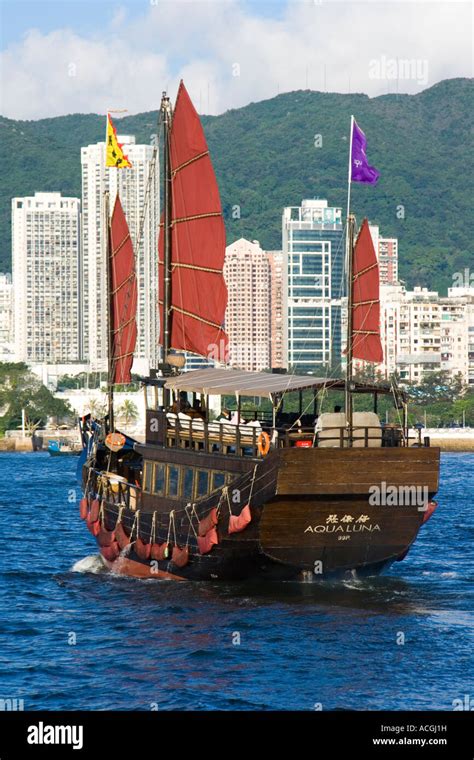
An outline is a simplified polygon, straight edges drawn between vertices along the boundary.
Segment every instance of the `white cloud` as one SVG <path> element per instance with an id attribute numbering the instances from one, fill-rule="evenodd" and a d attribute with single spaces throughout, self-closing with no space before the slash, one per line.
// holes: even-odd
<path id="1" fill-rule="evenodd" d="M 341 92 L 365 92 L 372 96 L 388 92 L 417 92 L 444 78 L 471 75 L 471 5 L 463 2 L 383 2 L 291 1 L 277 19 L 261 16 L 237 0 L 180 2 L 173 1 L 147 5 L 140 16 L 120 7 L 114 12 L 108 28 L 88 37 L 64 28 L 45 34 L 33 29 L 2 53 L 1 112 L 8 117 L 31 119 L 76 112 L 104 112 L 108 107 L 127 108 L 133 113 L 157 108 L 162 89 L 168 87 L 173 97 L 179 80 L 183 76 L 199 111 L 216 113 L 286 91 L 307 88 Z M 234 77 L 238 65 L 241 74 Z"/>

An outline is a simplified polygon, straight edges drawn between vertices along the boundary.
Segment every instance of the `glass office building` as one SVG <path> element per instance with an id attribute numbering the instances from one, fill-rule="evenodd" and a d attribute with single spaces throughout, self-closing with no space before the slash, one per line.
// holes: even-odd
<path id="1" fill-rule="evenodd" d="M 286 344 L 288 348 L 288 365 L 293 371 L 320 374 L 327 367 L 337 367 L 341 362 L 341 304 L 344 294 L 344 239 L 341 208 L 329 207 L 326 200 L 303 200 L 301 206 L 285 208 L 283 214 L 283 248 L 286 264 L 287 281 L 286 285 L 287 305 Z"/>

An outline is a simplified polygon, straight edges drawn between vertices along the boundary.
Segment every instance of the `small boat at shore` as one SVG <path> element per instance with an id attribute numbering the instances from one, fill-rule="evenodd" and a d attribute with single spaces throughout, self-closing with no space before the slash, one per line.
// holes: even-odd
<path id="1" fill-rule="evenodd" d="M 61 439 L 48 439 L 48 452 L 50 455 L 55 457 L 60 456 L 79 456 L 82 450 L 82 446 L 79 444 Z"/>
<path id="2" fill-rule="evenodd" d="M 163 215 L 159 233 L 160 316 L 163 360 L 155 373 L 143 380 L 146 403 L 146 441 L 138 443 L 114 427 L 113 385 L 130 382 L 136 331 L 137 284 L 132 243 L 118 196 L 107 220 L 107 276 L 109 300 L 109 406 L 105 420 L 82 419 L 83 451 L 81 516 L 96 539 L 103 559 L 112 572 L 143 578 L 183 580 L 305 580 L 375 575 L 406 556 L 422 525 L 435 510 L 439 476 L 439 449 L 409 430 L 407 396 L 396 384 L 360 384 L 353 378 L 353 358 L 380 362 L 378 266 L 366 219 L 355 235 L 355 217 L 347 215 L 347 291 L 348 295 L 347 368 L 345 378 L 246 371 L 227 367 L 227 339 L 223 327 L 227 296 L 223 275 L 225 235 L 219 192 L 201 123 L 182 82 L 174 111 L 165 93 L 160 110 L 163 133 Z M 214 359 L 216 366 L 183 373 L 184 351 Z M 383 426 L 377 413 L 380 402 L 392 399 L 398 423 Z M 215 415 L 216 399 L 220 408 L 234 404 L 235 415 Z"/>

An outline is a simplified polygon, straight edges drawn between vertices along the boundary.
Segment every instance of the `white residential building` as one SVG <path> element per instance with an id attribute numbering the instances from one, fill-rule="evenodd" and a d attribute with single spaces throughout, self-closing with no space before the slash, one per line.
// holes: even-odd
<path id="1" fill-rule="evenodd" d="M 158 298 L 158 260 L 157 243 L 159 224 L 159 169 L 157 160 L 152 180 L 149 184 L 150 172 L 153 166 L 155 151 L 154 146 L 135 143 L 135 136 L 119 135 L 117 140 L 124 145 L 124 150 L 133 167 L 128 169 L 105 168 L 105 141 L 81 148 L 82 178 L 82 328 L 84 339 L 84 359 L 88 360 L 92 371 L 105 371 L 107 364 L 107 313 L 104 214 L 104 190 L 110 191 L 111 208 L 118 190 L 129 227 L 132 241 L 140 243 L 135 248 L 138 289 L 137 327 L 138 333 L 133 371 L 142 374 L 157 366 L 159 357 L 158 339 L 159 335 Z"/>
<path id="2" fill-rule="evenodd" d="M 441 298 L 441 368 L 449 371 L 452 376 L 458 372 L 462 374 L 465 382 L 474 387 L 474 286 L 469 287 L 457 287 L 449 288 L 447 298 Z"/>
<path id="3" fill-rule="evenodd" d="M 396 285 L 398 282 L 398 239 L 381 237 L 380 234 L 379 226 L 370 224 L 369 227 L 379 265 L 380 285 Z"/>
<path id="4" fill-rule="evenodd" d="M 400 341 L 400 320 L 401 304 L 404 302 L 406 291 L 403 285 L 380 285 L 380 329 L 384 360 L 381 365 L 377 365 L 376 370 L 381 372 L 382 376 L 387 379 L 397 371 L 397 359 L 399 351 Z"/>
<path id="5" fill-rule="evenodd" d="M 445 371 L 453 378 L 460 373 L 467 384 L 474 385 L 474 288 L 450 288 L 446 297 L 425 288 L 415 287 L 413 291 L 407 291 L 403 285 L 382 285 L 380 290 L 381 308 L 381 336 L 384 354 L 384 363 L 376 367 L 386 379 L 397 370 L 402 381 L 418 383 L 430 372 Z"/>
<path id="6" fill-rule="evenodd" d="M 270 353 L 270 368 L 287 368 L 287 349 L 285 339 L 286 330 L 285 325 L 287 314 L 287 298 L 286 287 L 287 277 L 285 273 L 285 259 L 283 251 L 267 251 L 266 255 L 268 259 L 270 268 L 271 317 L 270 334 L 270 340 L 271 344 Z"/>
<path id="7" fill-rule="evenodd" d="M 17 360 L 33 364 L 51 364 L 75 362 L 79 360 L 81 351 L 80 312 L 80 199 L 64 197 L 58 192 L 46 193 L 38 192 L 32 197 L 12 198 L 12 251 L 14 306 L 15 355 Z"/>
<path id="8" fill-rule="evenodd" d="M 14 360 L 13 300 L 13 288 L 11 275 L 8 273 L 0 273 L 0 361 L 6 362 Z"/>
<path id="9" fill-rule="evenodd" d="M 269 260 L 257 241 L 251 242 L 242 238 L 226 247 L 224 270 L 224 276 L 228 291 L 228 300 L 225 318 L 225 328 L 229 338 L 229 348 L 230 366 L 252 371 L 268 369 L 271 363 L 271 295 L 270 276 L 271 270 Z"/>
<path id="10" fill-rule="evenodd" d="M 396 285 L 398 281 L 398 238 L 385 238 L 379 237 L 378 246 L 378 255 L 380 278 L 380 283 Z"/>
<path id="11" fill-rule="evenodd" d="M 397 361 L 397 365 L 401 379 L 416 383 L 423 379 L 423 375 L 440 369 L 441 354 L 440 307 L 438 293 L 430 291 L 426 288 L 415 287 L 413 291 L 406 291 L 400 307 L 399 338 Z"/>

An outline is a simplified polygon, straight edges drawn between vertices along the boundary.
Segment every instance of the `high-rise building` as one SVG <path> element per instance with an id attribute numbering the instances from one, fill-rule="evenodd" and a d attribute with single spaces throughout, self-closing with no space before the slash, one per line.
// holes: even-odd
<path id="1" fill-rule="evenodd" d="M 401 379 L 416 383 L 421 381 L 426 373 L 440 370 L 440 309 L 438 293 L 430 291 L 426 288 L 415 287 L 413 291 L 406 291 L 400 307 L 399 342 L 397 357 L 397 366 Z"/>
<path id="2" fill-rule="evenodd" d="M 270 360 L 271 368 L 287 368 L 287 353 L 285 340 L 286 302 L 286 285 L 285 262 L 283 251 L 267 251 L 266 255 L 268 259 L 270 268 L 270 306 L 271 310 L 270 317 Z"/>
<path id="3" fill-rule="evenodd" d="M 271 295 L 270 278 L 271 264 L 257 241 L 251 242 L 242 238 L 226 247 L 224 270 L 224 276 L 228 291 L 228 301 L 225 319 L 225 328 L 229 338 L 229 350 L 230 366 L 252 371 L 269 369 L 271 361 Z"/>
<path id="4" fill-rule="evenodd" d="M 82 176 L 82 278 L 83 284 L 82 301 L 84 348 L 84 358 L 90 362 L 91 369 L 102 371 L 107 368 L 107 315 L 104 216 L 104 191 L 109 190 L 111 209 L 118 191 L 125 212 L 135 250 L 138 290 L 137 327 L 138 332 L 133 371 L 146 374 L 150 367 L 156 367 L 159 359 L 158 337 L 158 261 L 157 244 L 159 217 L 159 172 L 157 160 L 151 181 L 149 181 L 155 160 L 155 149 L 152 145 L 136 144 L 134 136 L 118 135 L 118 141 L 124 144 L 124 150 L 133 167 L 128 169 L 105 168 L 105 141 L 81 148 Z"/>
<path id="5" fill-rule="evenodd" d="M 327 200 L 303 200 L 300 207 L 289 207 L 284 209 L 282 223 L 286 278 L 287 312 L 285 340 L 287 346 L 288 364 L 294 371 L 318 373 L 328 367 L 337 368 L 341 362 L 341 302 L 345 288 L 343 276 L 344 248 L 344 239 L 341 208 L 328 207 Z"/>
<path id="6" fill-rule="evenodd" d="M 398 281 L 398 238 L 385 238 L 379 237 L 378 252 L 380 279 L 381 284 L 387 284 L 396 285 Z"/>
<path id="7" fill-rule="evenodd" d="M 10 361 L 14 358 L 13 303 L 13 288 L 11 275 L 8 273 L 0 273 L 0 361 Z"/>
<path id="8" fill-rule="evenodd" d="M 403 285 L 382 285 L 380 290 L 381 310 L 381 336 L 384 354 L 384 362 L 376 367 L 386 379 L 397 370 L 402 381 L 419 383 L 431 372 L 445 371 L 453 378 L 461 373 L 465 383 L 474 384 L 474 288 L 449 288 L 447 297 L 425 288 L 415 287 L 413 291 L 407 291 Z"/>
<path id="9" fill-rule="evenodd" d="M 380 334 L 384 358 L 382 364 L 374 366 L 377 373 L 379 371 L 384 379 L 388 379 L 397 371 L 397 361 L 400 344 L 400 319 L 401 305 L 404 301 L 406 294 L 405 286 L 399 285 L 387 285 L 381 284 L 380 289 Z"/>
<path id="10" fill-rule="evenodd" d="M 60 192 L 46 193 L 37 192 L 33 197 L 17 197 L 12 199 L 12 244 L 14 311 L 15 355 L 18 361 L 42 364 L 55 364 L 77 362 L 81 356 L 80 327 L 80 199 L 63 197 Z"/>
<path id="11" fill-rule="evenodd" d="M 474 287 L 454 287 L 448 289 L 448 297 L 440 297 L 441 321 L 441 370 L 447 370 L 451 375 L 462 374 L 464 382 L 473 387 L 474 383 Z"/>
<path id="12" fill-rule="evenodd" d="M 398 282 L 398 238 L 385 238 L 380 236 L 379 225 L 369 225 L 372 238 L 379 265 L 379 276 L 381 285 L 396 285 Z"/>

